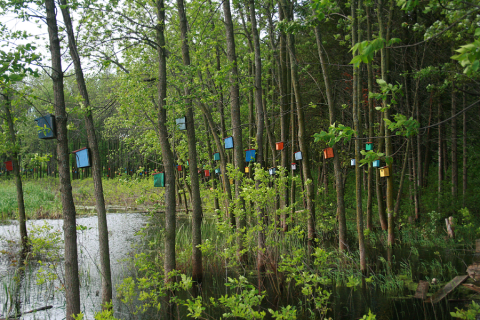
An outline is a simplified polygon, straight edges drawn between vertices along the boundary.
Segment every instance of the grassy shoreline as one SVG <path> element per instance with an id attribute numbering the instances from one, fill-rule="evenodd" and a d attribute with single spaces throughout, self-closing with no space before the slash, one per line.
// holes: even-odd
<path id="1" fill-rule="evenodd" d="M 131 180 L 118 178 L 114 179 L 103 180 L 104 195 L 107 211 L 118 210 L 116 211 L 142 212 L 161 209 L 163 203 L 163 190 L 155 189 L 152 187 L 153 183 L 152 179 L 143 179 Z M 45 178 L 41 179 L 27 179 L 23 181 L 24 197 L 27 219 L 57 219 L 62 217 L 62 209 L 60 195 L 60 190 L 58 179 L 50 178 Z M 94 187 L 92 178 L 88 178 L 83 180 L 72 180 L 72 190 L 75 204 L 79 214 L 96 214 L 95 205 Z M 16 219 L 18 212 L 16 189 L 15 184 L 13 180 L 2 180 L 0 184 L 0 221 Z"/>

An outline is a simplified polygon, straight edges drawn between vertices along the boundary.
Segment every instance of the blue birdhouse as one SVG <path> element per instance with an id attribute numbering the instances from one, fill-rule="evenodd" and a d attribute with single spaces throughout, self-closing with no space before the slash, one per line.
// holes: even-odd
<path id="1" fill-rule="evenodd" d="M 71 152 L 76 155 L 75 156 L 76 160 L 77 168 L 82 168 L 91 167 L 90 155 L 89 154 L 89 149 L 85 147 L 86 148 L 84 148 Z"/>
<path id="2" fill-rule="evenodd" d="M 216 168 L 215 170 L 215 174 L 220 174 L 221 172 L 220 173 L 220 168 Z"/>
<path id="3" fill-rule="evenodd" d="M 368 142 L 367 141 L 365 150 L 368 151 L 373 150 L 373 142 Z"/>
<path id="4" fill-rule="evenodd" d="M 231 136 L 224 139 L 225 146 L 225 149 L 233 149 L 233 137 Z"/>
<path id="5" fill-rule="evenodd" d="M 374 162 L 373 160 L 372 166 L 376 168 L 380 167 L 380 160 L 375 160 Z"/>
<path id="6" fill-rule="evenodd" d="M 302 160 L 302 153 L 303 152 L 299 151 L 295 153 L 295 160 Z"/>
<path id="7" fill-rule="evenodd" d="M 254 162 L 256 158 L 256 150 L 254 149 L 250 149 L 245 151 L 246 157 L 246 162 Z"/>
<path id="8" fill-rule="evenodd" d="M 351 159 L 351 166 L 355 166 L 355 159 Z"/>
<path id="9" fill-rule="evenodd" d="M 270 168 L 269 170 L 269 174 L 273 176 L 274 175 L 276 174 L 276 168 Z"/>
<path id="10" fill-rule="evenodd" d="M 186 130 L 186 117 L 183 117 L 176 119 L 176 123 L 179 130 Z"/>
<path id="11" fill-rule="evenodd" d="M 37 123 L 38 129 L 38 138 L 41 139 L 52 139 L 56 138 L 56 127 L 55 116 L 50 114 L 45 115 L 45 116 L 35 119 Z"/>
<path id="12" fill-rule="evenodd" d="M 154 187 L 165 187 L 165 174 L 162 172 L 157 173 L 153 174 L 154 178 Z"/>
<path id="13" fill-rule="evenodd" d="M 220 153 L 214 153 L 214 159 L 215 161 L 219 161 L 220 159 Z"/>

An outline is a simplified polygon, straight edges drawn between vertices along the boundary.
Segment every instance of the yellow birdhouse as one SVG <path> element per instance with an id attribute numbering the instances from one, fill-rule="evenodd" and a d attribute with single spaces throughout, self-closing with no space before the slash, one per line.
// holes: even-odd
<path id="1" fill-rule="evenodd" d="M 380 176 L 383 177 L 389 177 L 390 175 L 389 167 L 387 166 L 380 168 Z"/>

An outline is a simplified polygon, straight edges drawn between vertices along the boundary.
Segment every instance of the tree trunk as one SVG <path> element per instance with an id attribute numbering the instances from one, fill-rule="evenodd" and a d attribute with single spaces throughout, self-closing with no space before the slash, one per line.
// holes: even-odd
<path id="1" fill-rule="evenodd" d="M 13 167 L 13 174 L 15 178 L 16 190 L 17 194 L 18 212 L 19 216 L 18 217 L 21 241 L 22 245 L 22 250 L 24 256 L 28 250 L 28 237 L 26 225 L 26 217 L 24 199 L 23 191 L 23 187 L 21 177 L 18 156 L 18 151 L 19 147 L 17 144 L 17 140 L 14 125 L 13 117 L 11 111 L 11 103 L 8 96 L 8 93 L 2 95 L 4 96 L 4 100 L 5 118 L 8 126 L 10 139 L 12 144 L 12 149 L 11 151 Z"/>
<path id="2" fill-rule="evenodd" d="M 398 218 L 402 192 L 403 188 L 404 180 L 406 175 L 406 171 L 408 160 L 409 154 L 408 154 L 410 146 L 410 138 L 407 138 L 407 144 L 401 173 L 399 187 L 397 194 L 396 202 L 395 204 L 394 213 L 396 217 L 397 220 Z"/>
<path id="3" fill-rule="evenodd" d="M 360 110 L 361 94 L 360 71 L 360 67 L 354 67 L 353 72 L 353 91 L 352 95 L 353 107 L 353 115 L 354 129 L 356 133 L 355 146 L 355 178 L 356 183 L 355 187 L 356 201 L 356 217 L 359 246 L 360 268 L 362 274 L 366 274 L 367 268 L 366 263 L 364 239 L 363 224 L 362 188 L 362 171 L 360 167 L 361 153 L 360 153 L 362 133 L 360 123 L 361 122 L 360 117 L 361 115 Z M 359 31 L 359 18 L 357 18 L 357 10 L 362 8 L 362 0 L 358 0 L 358 6 L 356 1 L 352 0 L 351 4 L 352 24 L 352 48 L 357 42 L 361 42 L 361 37 Z M 355 57 L 355 53 L 353 53 L 353 57 Z"/>
<path id="4" fill-rule="evenodd" d="M 298 119 L 298 138 L 300 150 L 302 153 L 302 170 L 306 191 L 308 217 L 307 220 L 307 235 L 309 248 L 314 245 L 314 239 L 316 238 L 315 225 L 315 215 L 314 190 L 313 181 L 310 170 L 309 150 L 305 140 L 305 133 L 306 135 L 302 98 L 298 76 L 298 67 L 296 59 L 294 37 L 293 39 L 293 34 L 287 34 L 290 57 L 290 60 L 292 83 L 295 95 L 295 100 Z M 287 7 L 287 0 L 282 0 L 284 11 Z M 288 17 L 291 22 L 293 17 Z"/>
<path id="5" fill-rule="evenodd" d="M 451 112 L 452 116 L 451 133 L 451 150 L 452 164 L 451 171 L 452 195 L 453 199 L 456 199 L 458 194 L 458 173 L 457 150 L 457 122 L 455 117 L 456 111 L 456 91 L 453 89 L 454 85 L 452 82 L 452 106 Z"/>
<path id="6" fill-rule="evenodd" d="M 367 218 L 366 216 L 367 229 L 373 230 L 373 203 L 374 181 L 373 183 L 374 169 L 370 164 L 368 167 L 368 175 L 367 179 L 368 183 L 367 188 Z M 373 97 L 368 96 L 368 133 L 370 142 L 374 135 L 374 104 Z M 367 63 L 368 91 L 373 93 L 373 71 L 372 62 Z M 370 6 L 365 6 L 366 13 L 367 17 L 367 40 L 370 41 L 372 40 L 371 20 Z"/>
<path id="7" fill-rule="evenodd" d="M 334 166 L 334 173 L 336 186 L 337 204 L 337 214 L 339 225 L 339 250 L 342 251 L 347 249 L 347 233 L 344 198 L 344 188 L 342 172 L 339 154 L 334 146 L 334 156 L 333 160 Z M 321 30 L 319 25 L 316 25 L 315 32 L 317 47 L 324 80 L 328 105 L 329 111 L 329 119 L 330 125 L 334 125 L 336 121 L 334 101 L 329 73 L 328 64 L 325 53 L 322 49 L 322 43 Z"/>
<path id="8" fill-rule="evenodd" d="M 233 135 L 235 155 L 235 169 L 242 171 L 244 162 L 243 157 L 242 125 L 240 111 L 238 70 L 233 25 L 230 6 L 230 0 L 225 0 L 223 3 L 223 7 L 225 20 L 227 51 L 227 57 L 232 66 L 230 74 L 230 84 L 231 118 L 233 130 Z M 242 253 L 244 248 L 243 240 L 246 230 L 246 218 L 243 213 L 245 212 L 245 203 L 243 199 L 240 195 L 240 190 L 242 182 L 241 178 L 235 180 L 235 189 L 236 197 L 239 202 L 238 204 L 241 210 L 237 210 L 237 212 L 241 211 L 243 212 L 236 217 L 236 225 L 238 234 L 237 239 L 237 244 L 238 248 L 237 253 L 239 258 L 242 262 L 246 261 L 247 257 L 246 253 Z"/>
<path id="9" fill-rule="evenodd" d="M 83 100 L 85 111 L 85 125 L 87 133 L 87 138 L 92 158 L 92 173 L 93 177 L 98 221 L 99 245 L 100 262 L 102 279 L 102 306 L 104 306 L 112 301 L 112 286 L 109 247 L 108 234 L 108 229 L 102 180 L 102 172 L 100 155 L 95 130 L 92 113 L 90 109 L 90 102 L 81 64 L 74 35 L 72 22 L 66 0 L 61 0 L 63 18 L 68 37 L 69 48 L 71 57 L 74 64 L 77 84 L 78 88 Z"/>
<path id="10" fill-rule="evenodd" d="M 166 100 L 167 95 L 166 84 L 166 63 L 165 40 L 164 30 L 165 28 L 165 11 L 164 0 L 157 0 L 156 4 L 157 8 L 157 22 L 156 31 L 158 59 L 159 59 L 158 94 L 157 108 L 158 110 L 158 130 L 159 140 L 163 157 L 163 162 L 165 174 L 165 250 L 164 263 L 165 283 L 174 280 L 169 274 L 176 268 L 175 246 L 176 226 L 175 178 L 174 156 L 170 146 L 166 124 L 167 123 Z"/>
<path id="11" fill-rule="evenodd" d="M 443 164 L 444 160 L 443 155 L 443 149 L 442 136 L 443 134 L 442 129 L 442 125 L 439 125 L 438 128 L 438 184 L 437 205 L 437 211 L 440 212 L 441 208 L 442 189 L 443 173 Z M 437 122 L 441 122 L 441 104 L 442 103 L 438 102 L 438 108 L 437 113 L 438 115 Z"/>
<path id="12" fill-rule="evenodd" d="M 66 305 L 66 320 L 73 319 L 73 315 L 78 315 L 80 312 L 80 299 L 78 269 L 78 259 L 76 229 L 76 214 L 71 185 L 69 165 L 69 157 L 67 133 L 67 116 L 65 108 L 65 104 L 63 80 L 63 72 L 61 62 L 61 58 L 60 43 L 58 35 L 58 30 L 55 12 L 55 4 L 53 0 L 45 0 L 46 13 L 52 64 L 52 74 L 55 112 L 57 125 L 57 149 L 60 181 L 61 199 L 64 222 L 63 227 L 64 231 L 65 263 L 65 283 Z"/>
<path id="13" fill-rule="evenodd" d="M 463 112 L 463 139 L 462 137 L 463 144 L 463 185 L 462 191 L 463 193 L 463 208 L 467 207 L 466 206 L 466 202 L 467 180 L 467 112 Z M 465 109 L 466 105 L 466 96 L 464 92 L 463 97 L 463 109 Z"/>
<path id="14" fill-rule="evenodd" d="M 188 146 L 189 162 L 192 197 L 192 280 L 202 283 L 203 272 L 202 261 L 202 253 L 199 247 L 202 243 L 201 234 L 201 225 L 203 216 L 199 186 L 199 182 L 197 164 L 197 160 L 195 128 L 193 108 L 190 96 L 190 86 L 192 85 L 191 76 L 187 74 L 188 79 L 185 88 L 185 93 L 187 108 L 187 134 Z M 182 45 L 182 52 L 183 64 L 188 68 L 191 64 L 190 59 L 187 30 L 187 19 L 183 0 L 177 0 L 178 13 L 180 25 Z"/>
<path id="15" fill-rule="evenodd" d="M 255 12 L 255 5 L 254 0 L 249 0 L 250 14 L 250 18 L 254 43 L 255 65 L 255 92 L 254 90 L 255 103 L 257 118 L 256 116 L 257 131 L 256 136 L 258 148 L 257 153 L 257 161 L 262 169 L 264 166 L 264 149 L 263 139 L 264 129 L 264 116 L 262 102 L 262 66 L 260 52 L 260 42 L 257 27 L 257 22 Z M 265 272 L 266 265 L 265 238 L 266 220 L 265 209 L 262 205 L 257 204 L 258 220 L 260 226 L 258 233 L 258 244 L 257 265 L 257 269 L 259 273 L 259 276 Z M 256 188 L 260 188 L 260 182 L 256 180 Z"/>

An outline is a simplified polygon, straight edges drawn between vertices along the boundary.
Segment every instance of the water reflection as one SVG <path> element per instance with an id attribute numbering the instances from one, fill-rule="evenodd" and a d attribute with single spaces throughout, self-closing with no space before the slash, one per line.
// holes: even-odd
<path id="1" fill-rule="evenodd" d="M 22 316 L 22 319 L 63 319 L 65 315 L 65 300 L 63 292 L 59 290 L 61 284 L 60 280 L 48 281 L 39 285 L 36 280 L 41 266 L 33 260 L 29 263 L 21 280 L 20 287 L 15 286 L 15 275 L 19 275 L 14 258 L 17 249 L 10 240 L 18 239 L 18 227 L 16 223 L 0 226 L 0 248 L 10 253 L 0 255 L 0 280 L 4 289 L 0 290 L 0 301 L 5 302 L 0 304 L 0 318 L 8 313 L 12 314 L 11 302 L 15 300 L 12 294 L 15 290 L 19 290 L 20 312 L 24 312 L 46 306 L 53 305 L 52 309 Z M 83 227 L 78 232 L 79 274 L 80 279 L 81 309 L 88 319 L 92 319 L 95 312 L 100 310 L 101 302 L 101 284 L 98 239 L 97 216 L 77 218 L 77 224 Z M 126 259 L 133 253 L 132 244 L 139 238 L 134 234 L 145 225 L 146 218 L 143 214 L 121 213 L 107 215 L 107 219 L 109 230 L 110 255 L 111 261 L 115 315 L 121 318 L 128 318 L 128 310 L 122 310 L 121 305 L 116 299 L 116 293 L 115 286 L 124 278 L 132 275 Z M 59 231 L 63 240 L 63 234 L 62 230 L 63 220 L 33 220 L 27 222 L 27 228 L 46 224 L 53 227 L 52 231 Z"/>

